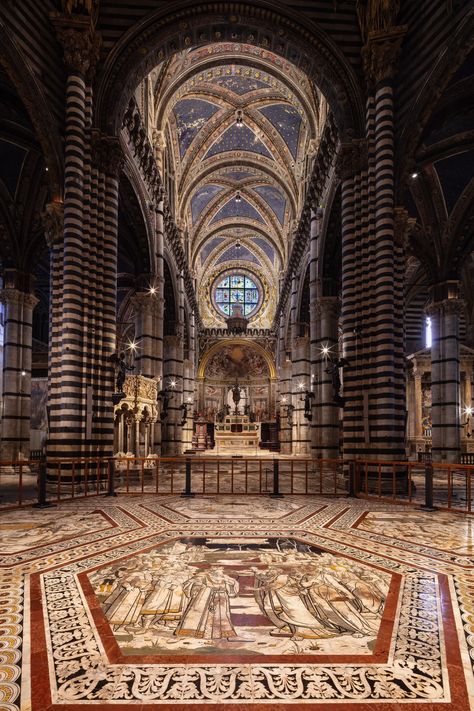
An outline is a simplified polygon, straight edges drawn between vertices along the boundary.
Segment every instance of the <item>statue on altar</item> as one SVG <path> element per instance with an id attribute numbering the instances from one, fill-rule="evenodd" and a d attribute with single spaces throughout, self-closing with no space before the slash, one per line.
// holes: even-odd
<path id="1" fill-rule="evenodd" d="M 237 381 L 234 386 L 228 390 L 227 405 L 230 407 L 232 414 L 244 414 L 247 400 L 246 394 L 244 389 L 239 386 Z"/>

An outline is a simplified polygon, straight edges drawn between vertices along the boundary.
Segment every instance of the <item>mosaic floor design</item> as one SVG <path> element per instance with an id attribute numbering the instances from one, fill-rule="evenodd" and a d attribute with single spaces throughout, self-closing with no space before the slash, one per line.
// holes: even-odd
<path id="1" fill-rule="evenodd" d="M 354 500 L 307 497 L 264 498 L 200 497 L 191 500 L 149 495 L 139 497 L 97 498 L 73 502 L 45 511 L 25 509 L 0 515 L 1 550 L 0 565 L 0 709 L 7 711 L 94 711 L 110 707 L 116 710 L 200 706 L 238 709 L 306 706 L 310 709 L 440 711 L 474 709 L 474 571 L 472 519 L 442 512 L 430 513 Z"/>

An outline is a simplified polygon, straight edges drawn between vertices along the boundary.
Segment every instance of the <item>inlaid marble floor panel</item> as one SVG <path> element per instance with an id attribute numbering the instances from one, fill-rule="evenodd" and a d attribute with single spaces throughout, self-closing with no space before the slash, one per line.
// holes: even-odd
<path id="1" fill-rule="evenodd" d="M 474 518 L 443 512 L 432 513 L 344 498 L 290 497 L 283 498 L 214 496 L 185 499 L 175 496 L 147 495 L 91 498 L 43 510 L 27 508 L 0 514 L 0 709 L 7 711 L 84 711 L 195 707 L 241 709 L 306 707 L 310 709 L 397 711 L 474 710 Z"/>

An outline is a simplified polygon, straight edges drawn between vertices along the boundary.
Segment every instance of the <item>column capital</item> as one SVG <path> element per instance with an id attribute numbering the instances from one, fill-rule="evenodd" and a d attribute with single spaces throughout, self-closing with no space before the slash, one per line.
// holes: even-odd
<path id="1" fill-rule="evenodd" d="M 410 234 L 416 225 L 416 218 L 410 218 L 407 210 L 402 206 L 396 206 L 394 209 L 394 235 L 395 243 L 401 246 L 406 246 L 408 242 Z"/>
<path id="2" fill-rule="evenodd" d="M 402 43 L 408 28 L 407 25 L 391 27 L 386 29 L 369 31 L 367 41 L 362 50 L 362 55 L 364 71 L 368 85 L 372 87 L 382 83 L 388 83 L 396 73 L 398 60 Z"/>
<path id="3" fill-rule="evenodd" d="M 331 296 L 324 297 L 319 297 L 315 302 L 316 317 L 320 318 L 323 316 L 331 316 L 335 318 L 339 318 L 340 313 L 341 303 L 339 297 Z"/>
<path id="4" fill-rule="evenodd" d="M 426 314 L 431 317 L 437 315 L 442 316 L 455 314 L 459 315 L 463 313 L 465 309 L 465 303 L 463 299 L 457 298 L 447 298 L 440 301 L 431 302 L 425 309 Z"/>
<path id="5" fill-rule="evenodd" d="M 59 243 L 63 240 L 64 214 L 64 204 L 61 202 L 51 202 L 46 205 L 45 209 L 41 215 L 41 220 L 44 231 L 46 241 L 49 249 L 53 249 L 54 245 Z"/>
<path id="6" fill-rule="evenodd" d="M 34 309 L 39 300 L 34 294 L 28 292 L 24 292 L 14 288 L 8 288 L 0 290 L 0 302 L 6 305 L 24 305 Z"/>
<path id="7" fill-rule="evenodd" d="M 131 299 L 131 303 L 136 313 L 144 312 L 148 312 L 154 315 L 161 314 L 164 302 L 164 298 L 156 294 L 152 294 L 149 292 L 137 292 Z"/>
<path id="8" fill-rule="evenodd" d="M 341 142 L 336 164 L 336 175 L 342 181 L 353 178 L 357 174 L 363 171 L 367 170 L 368 162 L 368 151 L 367 140 L 363 138 Z"/>
<path id="9" fill-rule="evenodd" d="M 124 165 L 125 159 L 119 139 L 115 136 L 109 136 L 95 129 L 92 133 L 92 155 L 94 163 L 99 170 L 112 177 L 118 177 L 123 169 Z"/>
<path id="10" fill-rule="evenodd" d="M 76 72 L 89 79 L 94 73 L 99 57 L 101 42 L 101 35 L 94 28 L 93 18 L 88 14 L 57 13 L 50 13 L 51 20 L 56 32 L 57 37 L 64 50 L 64 61 L 69 72 Z"/>

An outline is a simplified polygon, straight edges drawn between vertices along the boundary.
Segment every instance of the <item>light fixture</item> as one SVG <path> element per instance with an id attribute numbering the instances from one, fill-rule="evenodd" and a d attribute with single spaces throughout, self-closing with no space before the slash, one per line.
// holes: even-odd
<path id="1" fill-rule="evenodd" d="M 150 286 L 149 289 L 149 294 L 151 295 L 155 295 L 157 291 L 156 287 L 152 286 Z"/>
<path id="2" fill-rule="evenodd" d="M 176 386 L 176 381 L 174 380 L 170 380 L 170 386 L 171 388 L 175 388 Z"/>
<path id="3" fill-rule="evenodd" d="M 418 173 L 417 172 L 413 172 L 411 175 L 412 180 L 413 179 L 416 179 L 418 177 Z"/>
<path id="4" fill-rule="evenodd" d="M 281 399 L 282 404 L 283 403 L 286 403 L 287 401 L 287 399 L 284 395 Z"/>
<path id="5" fill-rule="evenodd" d="M 300 382 L 298 385 L 298 389 L 302 391 L 303 389 L 304 391 L 304 387 L 305 387 L 303 382 Z"/>
<path id="6" fill-rule="evenodd" d="M 238 128 L 242 128 L 244 124 L 243 119 L 243 113 L 241 109 L 238 109 L 235 114 L 236 118 L 236 125 Z"/>
<path id="7" fill-rule="evenodd" d="M 237 192 L 235 198 L 235 202 L 237 203 L 241 203 L 242 199 L 240 193 L 241 192 Z"/>
<path id="8" fill-rule="evenodd" d="M 192 402 L 192 398 L 191 397 L 187 397 L 187 402 L 190 403 Z"/>
<path id="9" fill-rule="evenodd" d="M 133 352 L 136 352 L 138 346 L 137 342 L 133 341 L 129 341 L 126 347 L 126 349 L 127 349 Z"/>
<path id="10" fill-rule="evenodd" d="M 21 376 L 24 376 L 22 377 L 26 376 L 26 371 L 24 370 L 21 371 Z"/>
<path id="11" fill-rule="evenodd" d="M 473 410 L 473 408 L 469 406 L 465 408 L 465 413 L 468 417 L 472 416 Z"/>

